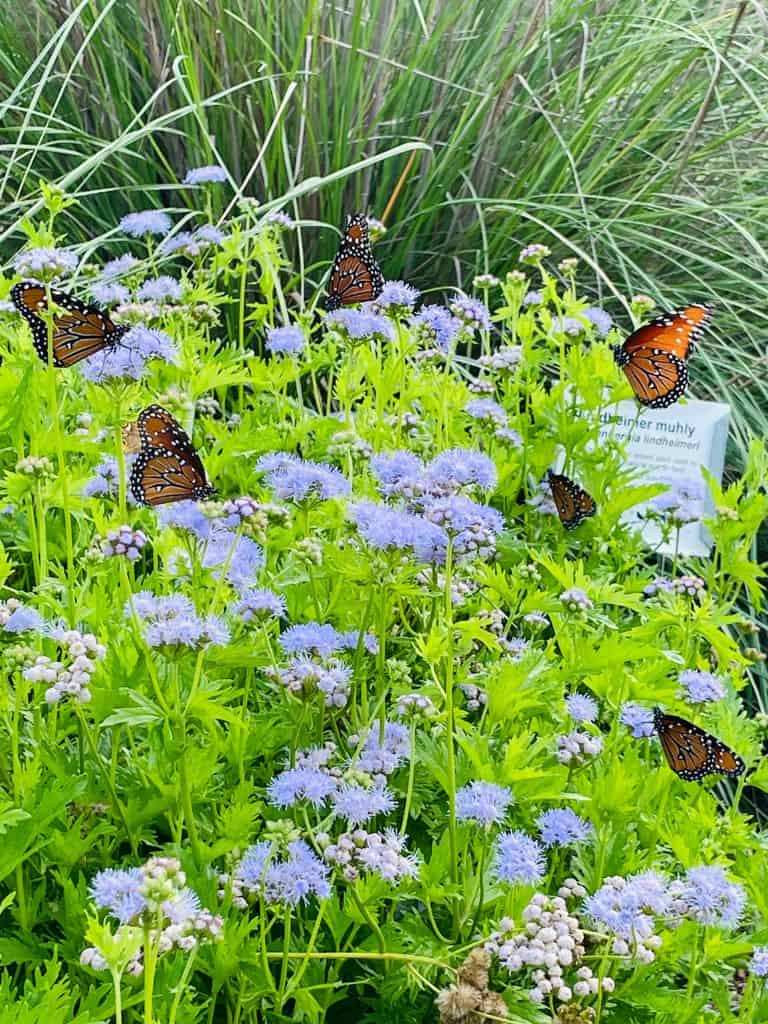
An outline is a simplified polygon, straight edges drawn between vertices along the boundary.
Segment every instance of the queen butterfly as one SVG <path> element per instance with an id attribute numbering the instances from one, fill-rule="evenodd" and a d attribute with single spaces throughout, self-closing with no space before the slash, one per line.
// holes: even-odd
<path id="1" fill-rule="evenodd" d="M 384 281 L 381 271 L 373 255 L 369 237 L 367 218 L 361 214 L 347 216 L 344 234 L 332 267 L 329 282 L 326 309 L 330 312 L 343 306 L 373 300 L 381 293 Z"/>
<path id="2" fill-rule="evenodd" d="M 202 500 L 214 494 L 216 490 L 209 484 L 200 458 L 186 433 L 172 415 L 157 405 L 150 405 L 139 414 L 135 425 L 140 441 L 140 449 L 132 468 L 130 478 L 131 491 L 137 503 L 152 506 L 189 499 Z M 130 429 L 124 436 L 132 435 Z"/>
<path id="3" fill-rule="evenodd" d="M 86 304 L 65 292 L 53 290 L 49 294 L 53 303 L 63 311 L 53 316 L 51 346 L 54 366 L 61 368 L 71 366 L 106 348 L 113 347 L 130 328 L 128 324 L 116 324 L 96 306 Z M 11 290 L 11 299 L 16 308 L 31 326 L 35 351 L 46 364 L 49 359 L 49 326 L 40 314 L 48 309 L 48 296 L 44 287 L 36 282 L 26 281 L 16 284 Z"/>
<path id="4" fill-rule="evenodd" d="M 712 315 L 712 308 L 706 305 L 694 304 L 657 317 L 635 331 L 620 345 L 613 348 L 614 359 L 624 372 L 639 402 L 651 408 L 665 408 L 677 401 L 685 392 L 689 381 L 687 362 L 701 335 L 704 326 Z"/>
<path id="5" fill-rule="evenodd" d="M 744 761 L 728 747 L 709 733 L 683 718 L 662 712 L 657 706 L 654 710 L 654 726 L 669 766 L 678 776 L 686 781 L 697 781 L 710 774 L 741 775 L 745 769 Z"/>
<path id="6" fill-rule="evenodd" d="M 595 515 L 596 511 L 596 505 L 594 499 L 579 485 L 567 476 L 548 471 L 547 478 L 555 505 L 562 525 L 569 530 L 574 529 L 587 519 Z"/>

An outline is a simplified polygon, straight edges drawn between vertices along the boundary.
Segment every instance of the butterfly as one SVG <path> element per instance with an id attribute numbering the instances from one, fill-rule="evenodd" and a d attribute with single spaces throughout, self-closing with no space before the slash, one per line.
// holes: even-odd
<path id="1" fill-rule="evenodd" d="M 665 408 L 677 401 L 685 392 L 689 381 L 687 361 L 692 353 L 705 325 L 712 315 L 712 308 L 706 305 L 694 304 L 657 317 L 635 331 L 620 345 L 613 348 L 614 360 L 623 370 L 639 402 L 651 408 Z"/>
<path id="2" fill-rule="evenodd" d="M 381 293 L 384 281 L 382 273 L 374 257 L 369 238 L 367 218 L 361 214 L 347 216 L 344 234 L 332 267 L 328 288 L 328 298 L 325 308 L 330 312 L 343 306 L 373 300 Z"/>
<path id="3" fill-rule="evenodd" d="M 745 762 L 728 747 L 712 735 L 690 722 L 677 716 L 664 713 L 657 706 L 654 710 L 654 725 L 670 768 L 681 778 L 687 781 L 697 781 L 709 774 L 740 775 L 745 771 Z"/>
<path id="4" fill-rule="evenodd" d="M 85 304 L 68 293 L 52 290 L 49 295 L 54 304 L 62 310 L 54 315 L 52 327 L 52 346 L 53 365 L 57 367 L 69 367 L 104 349 L 113 347 L 130 328 L 128 324 L 116 324 L 96 306 Z M 16 308 L 31 326 L 35 351 L 45 363 L 49 362 L 49 326 L 39 313 L 48 309 L 48 297 L 43 286 L 34 282 L 27 281 L 16 284 L 11 290 L 11 299 Z"/>
<path id="5" fill-rule="evenodd" d="M 135 430 L 139 435 L 140 449 L 130 473 L 130 485 L 133 496 L 139 504 L 152 506 L 189 499 L 202 500 L 214 494 L 216 490 L 209 484 L 200 458 L 186 433 L 172 415 L 157 405 L 149 405 L 138 415 Z M 130 428 L 123 436 L 130 438 L 132 432 Z"/>
<path id="6" fill-rule="evenodd" d="M 567 476 L 548 471 L 547 478 L 560 520 L 564 527 L 568 530 L 574 529 L 587 519 L 595 515 L 596 511 L 596 505 L 594 499 L 579 485 Z"/>

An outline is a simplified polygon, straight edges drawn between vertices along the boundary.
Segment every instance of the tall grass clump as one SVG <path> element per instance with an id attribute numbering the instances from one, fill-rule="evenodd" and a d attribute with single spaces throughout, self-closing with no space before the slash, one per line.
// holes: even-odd
<path id="1" fill-rule="evenodd" d="M 737 443 L 744 456 L 748 425 L 764 433 L 768 400 L 763 369 L 766 296 L 766 75 L 762 64 L 765 24 L 760 4 L 637 0 L 461 4 L 429 0 L 354 0 L 349 4 L 225 0 L 137 3 L 87 0 L 72 4 L 7 5 L 0 15 L 0 114 L 4 130 L 1 158 L 5 253 L 18 241 L 21 220 L 34 206 L 38 179 L 62 183 L 82 198 L 68 225 L 73 238 L 89 239 L 110 227 L 138 191 L 160 205 L 190 208 L 198 197 L 178 186 L 188 165 L 220 161 L 247 196 L 276 201 L 301 184 L 413 142 L 427 145 L 334 179 L 303 202 L 303 217 L 338 224 L 345 210 L 362 206 L 391 226 L 383 245 L 393 274 L 412 277 L 425 287 L 437 280 L 459 283 L 507 258 L 510 250 L 536 240 L 581 255 L 593 269 L 588 289 L 621 312 L 621 294 L 641 289 L 664 305 L 714 296 L 720 310 L 716 338 L 702 355 L 701 394 L 735 401 Z M 313 275 L 334 247 L 330 233 L 312 233 L 303 264 Z"/>

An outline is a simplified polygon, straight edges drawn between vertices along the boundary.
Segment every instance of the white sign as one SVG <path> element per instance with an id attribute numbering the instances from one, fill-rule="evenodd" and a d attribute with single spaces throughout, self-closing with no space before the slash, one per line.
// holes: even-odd
<path id="1" fill-rule="evenodd" d="M 710 517 L 714 512 L 714 503 L 701 473 L 702 465 L 720 484 L 724 466 L 730 411 L 730 405 L 689 399 L 685 404 L 678 403 L 665 409 L 653 410 L 642 408 L 638 417 L 638 405 L 631 401 L 622 401 L 611 407 L 602 415 L 603 424 L 598 437 L 603 440 L 610 436 L 620 441 L 627 441 L 627 462 L 642 471 L 640 479 L 645 483 L 664 483 L 688 493 L 687 507 L 692 506 L 697 515 Z M 679 553 L 700 556 L 709 554 L 711 541 L 705 528 L 700 521 L 681 527 L 678 548 Z M 662 532 L 657 522 L 637 520 L 645 507 L 641 505 L 630 510 L 625 519 L 637 523 L 644 537 L 653 548 L 664 553 L 674 553 L 674 544 L 661 544 Z"/>

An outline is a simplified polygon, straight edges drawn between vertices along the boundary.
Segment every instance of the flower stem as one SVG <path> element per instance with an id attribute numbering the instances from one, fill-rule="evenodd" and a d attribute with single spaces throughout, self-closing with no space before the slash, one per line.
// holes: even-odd
<path id="1" fill-rule="evenodd" d="M 115 1024 L 122 1024 L 122 1005 L 121 982 L 121 973 L 112 967 L 110 971 L 113 983 L 115 1006 Z"/>
<path id="2" fill-rule="evenodd" d="M 174 998 L 171 1007 L 168 1024 L 175 1024 L 178 1010 L 181 999 L 186 989 L 187 983 L 192 970 L 197 951 L 197 947 L 193 947 L 185 965 L 183 972 L 175 989 Z"/>
<path id="3" fill-rule="evenodd" d="M 452 570 L 452 542 L 449 538 L 446 551 L 444 612 L 446 631 L 445 682 L 445 693 L 447 728 L 448 813 L 449 844 L 450 856 L 450 880 L 453 885 L 457 884 L 458 876 L 457 831 L 455 806 L 456 786 L 456 771 L 454 737 L 455 726 L 453 660 L 453 606 L 451 596 Z M 459 905 L 454 901 L 454 933 L 458 928 Z"/>

